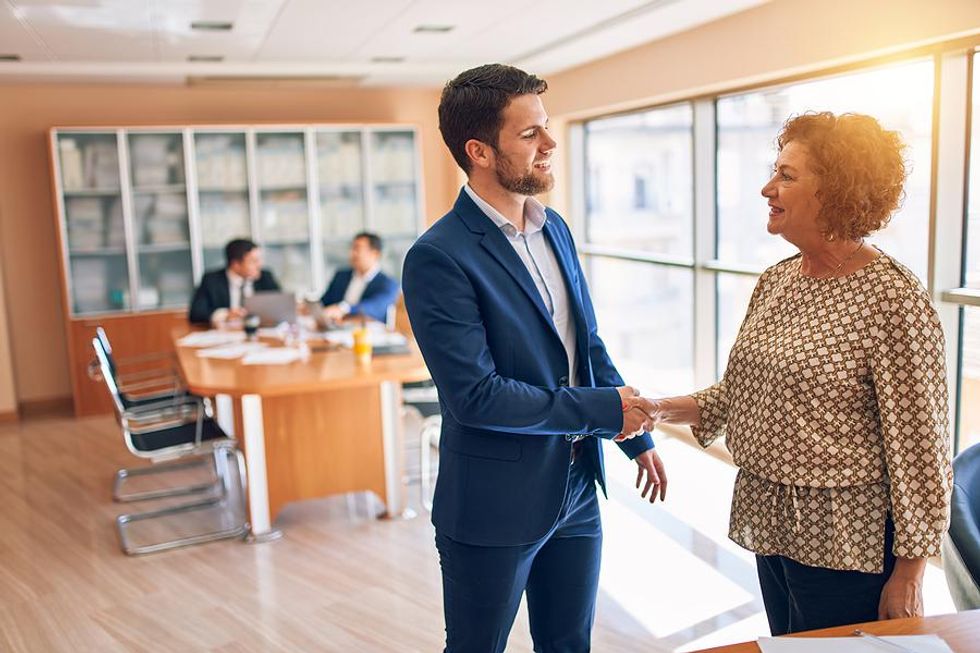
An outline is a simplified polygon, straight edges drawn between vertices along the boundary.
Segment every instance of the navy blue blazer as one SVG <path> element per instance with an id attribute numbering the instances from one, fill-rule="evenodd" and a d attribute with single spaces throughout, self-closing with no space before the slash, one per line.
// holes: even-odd
<path id="1" fill-rule="evenodd" d="M 508 546 L 532 543 L 542 538 L 557 521 L 568 479 L 571 445 L 565 434 L 587 434 L 581 453 L 591 459 L 601 487 L 606 490 L 599 438 L 614 438 L 624 425 L 620 398 L 614 387 L 624 385 L 599 336 L 590 296 L 569 229 L 560 216 L 548 208 L 544 232 L 562 270 L 576 324 L 579 387 L 568 387 L 568 359 L 559 335 L 530 275 L 504 234 L 462 190 L 453 209 L 422 235 L 408 252 L 403 271 L 404 297 L 414 334 L 438 390 L 442 414 L 439 470 L 431 519 L 439 532 L 458 542 L 486 546 Z M 631 458 L 654 446 L 649 433 L 619 445 Z"/>
<path id="2" fill-rule="evenodd" d="M 230 308 L 230 291 L 226 268 L 207 271 L 202 277 L 201 282 L 195 291 L 189 309 L 189 319 L 190 323 L 209 324 L 213 313 L 217 308 Z M 253 282 L 253 290 L 258 291 L 280 291 L 280 286 L 270 271 L 262 270 L 259 278 Z"/>
<path id="3" fill-rule="evenodd" d="M 368 283 L 359 302 L 351 306 L 350 315 L 365 315 L 383 323 L 386 322 L 388 308 L 396 302 L 399 290 L 398 282 L 381 271 Z M 353 269 L 347 268 L 336 272 L 321 299 L 322 305 L 327 306 L 343 301 L 348 286 L 353 276 Z"/>

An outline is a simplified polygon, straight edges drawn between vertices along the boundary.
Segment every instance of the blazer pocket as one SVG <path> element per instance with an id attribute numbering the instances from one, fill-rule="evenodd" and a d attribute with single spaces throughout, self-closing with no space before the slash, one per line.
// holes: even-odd
<path id="1" fill-rule="evenodd" d="M 443 430 L 443 446 L 454 453 L 472 457 L 515 462 L 522 457 L 522 446 L 517 436 L 458 429 L 451 426 Z"/>

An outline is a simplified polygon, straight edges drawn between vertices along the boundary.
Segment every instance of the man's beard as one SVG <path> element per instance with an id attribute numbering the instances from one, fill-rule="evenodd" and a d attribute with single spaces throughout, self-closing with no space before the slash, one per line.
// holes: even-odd
<path id="1" fill-rule="evenodd" d="M 510 192 L 527 196 L 531 196 L 550 191 L 554 184 L 554 179 L 550 172 L 538 177 L 531 171 L 520 173 L 516 171 L 509 158 L 497 151 L 497 164 L 495 170 L 496 177 L 501 186 Z"/>

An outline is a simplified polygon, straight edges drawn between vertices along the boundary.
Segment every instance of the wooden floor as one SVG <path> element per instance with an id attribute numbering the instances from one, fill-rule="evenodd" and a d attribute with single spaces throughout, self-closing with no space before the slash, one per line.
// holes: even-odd
<path id="1" fill-rule="evenodd" d="M 280 541 L 256 545 L 225 541 L 133 558 L 119 552 L 113 518 L 129 507 L 111 501 L 111 478 L 116 468 L 140 464 L 124 447 L 112 418 L 71 419 L 65 416 L 0 426 L 0 652 L 90 651 L 359 652 L 441 651 L 443 640 L 440 579 L 431 526 L 425 513 L 410 521 L 378 521 L 372 517 L 374 506 L 366 495 L 303 502 L 286 507 L 276 525 L 286 533 Z M 765 634 L 749 559 L 722 542 L 727 498 L 721 496 L 696 512 L 675 503 L 673 509 L 718 523 L 718 533 L 708 538 L 659 507 L 651 508 L 630 493 L 631 462 L 608 463 L 627 494 L 642 505 L 630 509 L 615 501 L 603 502 L 607 536 L 593 647 L 597 652 L 658 652 L 689 648 L 733 624 L 749 624 L 749 634 Z M 526 617 L 522 609 L 507 651 L 531 651 Z M 684 565 L 687 558 L 707 564 L 711 577 Z M 746 639 L 741 630 L 722 641 Z M 682 496 L 689 494 L 680 478 L 676 484 Z M 708 615 L 686 618 L 702 607 Z M 675 450 L 674 461 L 688 454 Z"/>

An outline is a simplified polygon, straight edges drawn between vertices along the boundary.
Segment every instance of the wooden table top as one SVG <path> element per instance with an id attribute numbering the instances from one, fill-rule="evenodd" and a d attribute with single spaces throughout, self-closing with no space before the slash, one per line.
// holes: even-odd
<path id="1" fill-rule="evenodd" d="M 172 335 L 181 375 L 192 393 L 208 396 L 219 394 L 235 396 L 254 394 L 265 396 L 281 396 L 343 388 L 374 385 L 386 381 L 403 383 L 427 380 L 430 376 L 415 342 L 409 341 L 410 354 L 375 355 L 368 364 L 360 364 L 351 350 L 345 349 L 312 352 L 308 360 L 279 365 L 243 365 L 240 359 L 232 360 L 199 357 L 196 353 L 198 348 L 179 345 L 177 340 L 195 329 L 188 326 L 174 329 Z M 273 345 L 280 343 L 269 341 Z"/>
<path id="2" fill-rule="evenodd" d="M 936 634 L 943 638 L 955 653 L 975 653 L 980 650 L 980 609 L 953 614 L 919 618 L 899 619 L 844 626 L 801 633 L 797 636 L 808 637 L 835 637 L 850 636 L 856 628 L 875 635 L 907 635 Z M 761 653 L 756 642 L 745 642 L 737 644 L 701 650 L 690 653 Z"/>

